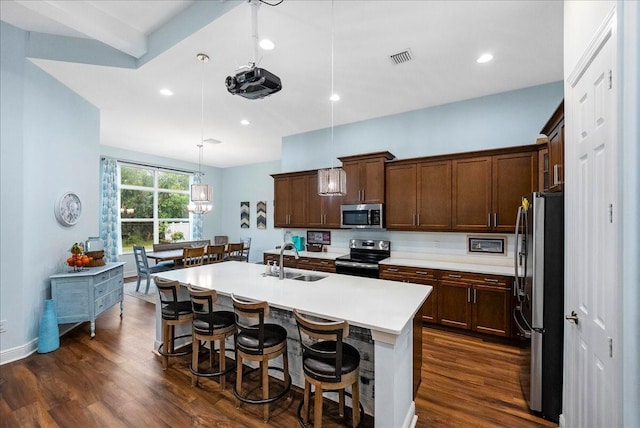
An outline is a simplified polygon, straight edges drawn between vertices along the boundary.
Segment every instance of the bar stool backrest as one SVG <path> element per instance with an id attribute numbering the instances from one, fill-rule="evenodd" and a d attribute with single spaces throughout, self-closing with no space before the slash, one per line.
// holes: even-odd
<path id="1" fill-rule="evenodd" d="M 300 342 L 302 346 L 302 352 L 303 360 L 307 357 L 317 358 L 331 361 L 331 363 L 336 368 L 332 376 L 317 373 L 307 372 L 307 374 L 317 380 L 327 382 L 341 382 L 343 347 L 343 338 L 347 337 L 349 333 L 349 326 L 347 321 L 315 321 L 301 315 L 295 308 L 293 312 L 296 319 L 298 329 L 300 336 Z M 322 341 L 326 341 L 335 342 L 335 346 L 320 347 L 312 345 Z"/>
<path id="2" fill-rule="evenodd" d="M 178 291 L 180 288 L 180 283 L 176 281 L 165 280 L 154 276 L 154 280 L 159 293 L 162 317 L 165 319 L 174 320 L 180 319 L 178 300 Z"/>
<path id="3" fill-rule="evenodd" d="M 254 336 L 258 339 L 258 347 L 254 350 L 244 350 L 248 353 L 262 354 L 264 350 L 264 325 L 265 318 L 269 313 L 269 304 L 265 301 L 261 301 L 253 302 L 240 299 L 233 294 L 231 295 L 236 319 L 236 326 L 238 330 L 238 334 L 248 334 Z M 256 318 L 258 321 L 257 325 L 255 322 Z"/>

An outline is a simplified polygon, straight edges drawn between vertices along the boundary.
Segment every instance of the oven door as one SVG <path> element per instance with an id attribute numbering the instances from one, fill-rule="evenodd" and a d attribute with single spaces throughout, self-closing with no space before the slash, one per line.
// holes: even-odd
<path id="1" fill-rule="evenodd" d="M 369 263 L 356 262 L 341 260 L 335 260 L 336 269 L 336 273 L 341 274 L 364 277 L 375 278 L 379 277 L 379 264 Z"/>

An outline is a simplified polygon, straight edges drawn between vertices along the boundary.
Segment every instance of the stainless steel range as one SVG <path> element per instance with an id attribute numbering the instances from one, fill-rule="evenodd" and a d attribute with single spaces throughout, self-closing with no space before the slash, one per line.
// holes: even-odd
<path id="1" fill-rule="evenodd" d="M 390 241 L 378 240 L 369 240 L 351 239 L 349 242 L 350 254 L 343 256 L 337 258 L 335 262 L 336 268 L 336 273 L 358 276 L 375 278 L 379 278 L 379 262 L 384 259 L 390 257 Z"/>

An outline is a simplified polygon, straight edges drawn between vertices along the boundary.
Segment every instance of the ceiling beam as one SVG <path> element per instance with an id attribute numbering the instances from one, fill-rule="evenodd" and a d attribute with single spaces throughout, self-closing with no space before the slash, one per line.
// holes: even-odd
<path id="1" fill-rule="evenodd" d="M 120 51 L 124 52 L 136 58 L 143 56 L 147 51 L 147 39 L 145 35 L 98 8 L 87 2 L 73 1 L 39 0 L 41 1 L 18 0 L 17 3 L 43 16 L 56 21 L 85 35 L 89 38 L 97 40 Z"/>

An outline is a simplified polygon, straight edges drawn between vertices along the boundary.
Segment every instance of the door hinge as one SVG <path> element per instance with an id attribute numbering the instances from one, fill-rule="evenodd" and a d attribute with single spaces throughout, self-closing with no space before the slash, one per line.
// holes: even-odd
<path id="1" fill-rule="evenodd" d="M 613 223 L 613 205 L 611 204 L 609 204 L 609 222 L 612 223 Z"/>
<path id="2" fill-rule="evenodd" d="M 612 70 L 609 70 L 609 89 L 612 89 Z"/>
<path id="3" fill-rule="evenodd" d="M 609 337 L 608 339 L 609 349 L 609 357 L 612 358 L 613 356 L 613 338 Z"/>

